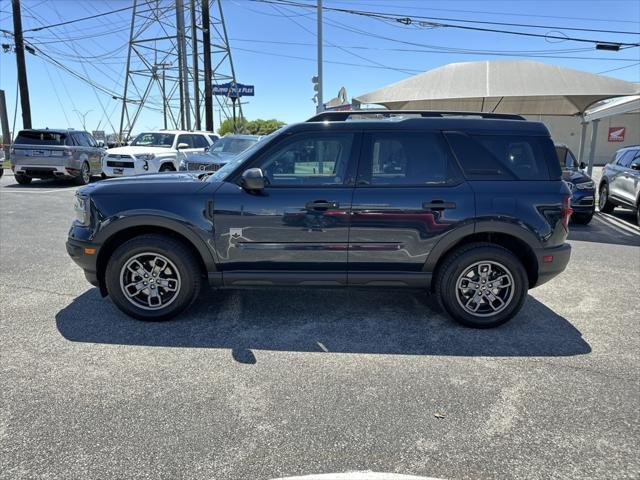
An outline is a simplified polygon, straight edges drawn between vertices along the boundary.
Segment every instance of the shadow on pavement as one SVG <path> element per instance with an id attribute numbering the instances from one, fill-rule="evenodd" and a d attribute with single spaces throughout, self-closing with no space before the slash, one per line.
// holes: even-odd
<path id="1" fill-rule="evenodd" d="M 606 214 L 596 213 L 591 222 L 587 225 L 582 225 L 571 223 L 568 239 L 570 240 L 631 246 L 640 246 L 640 229 L 635 224 L 635 213 L 630 210 L 616 209 L 613 214 Z"/>
<path id="2" fill-rule="evenodd" d="M 252 349 L 282 351 L 420 355 L 487 356 L 570 356 L 590 353 L 591 348 L 579 331 L 566 320 L 529 295 L 519 316 L 499 329 L 477 330 L 459 326 L 439 311 L 435 299 L 420 292 L 308 289 L 208 290 L 192 309 L 175 320 L 160 323 L 136 321 L 119 312 L 108 298 L 102 299 L 97 289 L 91 289 L 80 296 L 56 315 L 57 326 L 60 333 L 69 341 L 124 345 L 231 349 L 233 358 L 240 363 L 256 363 Z"/>
<path id="3" fill-rule="evenodd" d="M 16 182 L 5 185 L 1 188 L 17 189 L 32 190 L 71 187 L 81 188 L 77 185 L 76 185 L 73 180 L 64 178 L 65 179 L 33 179 L 30 184 L 22 185 Z M 101 178 L 94 175 L 91 179 L 90 183 L 94 183 L 101 180 Z"/>

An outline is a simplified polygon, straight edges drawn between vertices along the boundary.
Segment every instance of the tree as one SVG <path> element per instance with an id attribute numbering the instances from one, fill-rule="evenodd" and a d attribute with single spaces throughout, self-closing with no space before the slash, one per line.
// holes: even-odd
<path id="1" fill-rule="evenodd" d="M 276 119 L 259 119 L 248 121 L 245 119 L 237 119 L 236 124 L 238 133 L 246 133 L 254 135 L 267 135 L 271 133 L 286 124 L 285 123 Z M 222 136 L 229 133 L 233 133 L 233 119 L 225 119 L 222 123 L 218 130 L 218 134 Z"/>

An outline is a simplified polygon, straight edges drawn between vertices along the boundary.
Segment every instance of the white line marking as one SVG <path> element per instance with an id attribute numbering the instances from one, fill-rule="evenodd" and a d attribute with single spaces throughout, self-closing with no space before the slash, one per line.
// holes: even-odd
<path id="1" fill-rule="evenodd" d="M 608 222 L 626 230 L 627 231 L 635 235 L 640 234 L 640 228 L 634 226 L 612 215 L 600 212 L 598 212 L 598 215 L 605 218 Z"/>
<path id="2" fill-rule="evenodd" d="M 595 219 L 607 228 L 613 230 L 622 235 L 628 237 L 632 237 L 632 234 L 608 222 L 604 219 L 602 218 L 598 215 L 594 216 L 594 220 Z"/>
<path id="3" fill-rule="evenodd" d="M 317 343 L 318 345 L 323 351 L 328 353 L 329 351 L 326 346 L 322 343 L 318 341 Z"/>

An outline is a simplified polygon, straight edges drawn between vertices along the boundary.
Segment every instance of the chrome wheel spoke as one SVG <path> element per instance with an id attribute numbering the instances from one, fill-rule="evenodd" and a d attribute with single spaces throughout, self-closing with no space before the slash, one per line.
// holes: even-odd
<path id="1" fill-rule="evenodd" d="M 504 288 L 508 287 L 512 285 L 511 280 L 509 275 L 500 275 L 500 276 L 493 280 L 492 281 L 493 288 L 501 289 Z"/>
<path id="2" fill-rule="evenodd" d="M 146 288 L 146 282 L 140 281 L 136 282 L 134 282 L 129 284 L 125 286 L 125 292 L 128 296 L 129 297 L 134 297 L 136 296 L 142 291 Z"/>
<path id="3" fill-rule="evenodd" d="M 161 287 L 167 291 L 173 292 L 177 291 L 178 287 L 178 282 L 174 279 L 157 279 L 156 284 L 160 287 Z"/>
<path id="4" fill-rule="evenodd" d="M 167 267 L 168 263 L 167 261 L 159 257 L 156 257 L 153 262 L 152 269 L 151 271 L 152 275 L 157 275 L 161 272 Z"/>
<path id="5" fill-rule="evenodd" d="M 155 287 L 151 287 L 149 290 L 149 294 L 147 298 L 147 302 L 149 306 L 149 307 L 153 308 L 160 307 L 162 304 L 162 299 L 158 292 L 158 291 Z"/>

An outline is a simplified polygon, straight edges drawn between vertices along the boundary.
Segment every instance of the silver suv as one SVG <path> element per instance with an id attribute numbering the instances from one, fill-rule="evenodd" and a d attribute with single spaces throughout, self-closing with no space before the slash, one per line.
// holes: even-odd
<path id="1" fill-rule="evenodd" d="M 635 209 L 636 213 L 636 221 L 640 226 L 640 145 L 638 146 L 632 146 L 623 148 L 617 151 L 613 159 L 604 167 L 599 188 L 599 199 L 600 209 L 602 212 L 609 213 L 617 206 L 621 206 Z"/>
<path id="2" fill-rule="evenodd" d="M 104 149 L 100 148 L 92 135 L 87 132 L 68 129 L 30 129 L 20 131 L 15 139 L 11 149 L 11 167 L 14 172 L 16 181 L 20 184 L 29 184 L 33 178 L 62 178 L 72 179 L 79 185 L 88 184 L 92 175 L 98 175 L 102 173 L 101 160 Z"/>

